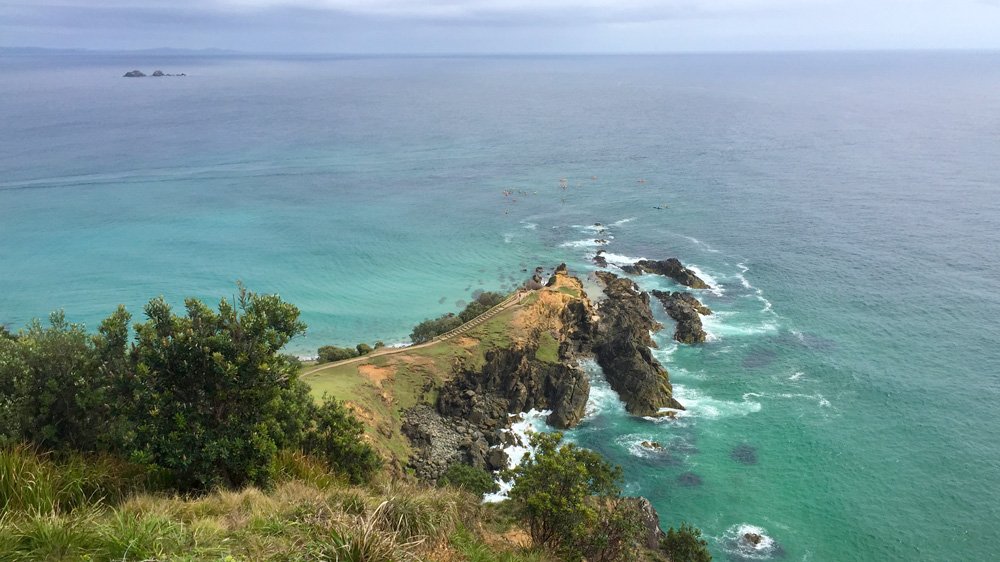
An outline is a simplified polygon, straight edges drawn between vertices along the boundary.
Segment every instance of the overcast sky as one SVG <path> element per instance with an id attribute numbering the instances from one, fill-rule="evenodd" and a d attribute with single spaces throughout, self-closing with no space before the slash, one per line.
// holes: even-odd
<path id="1" fill-rule="evenodd" d="M 261 52 L 398 53 L 563 53 L 938 48 L 1000 49 L 1000 0 L 422 0 L 0 0 L 0 46 L 24 46 L 103 49 L 180 48 L 219 48 Z"/>

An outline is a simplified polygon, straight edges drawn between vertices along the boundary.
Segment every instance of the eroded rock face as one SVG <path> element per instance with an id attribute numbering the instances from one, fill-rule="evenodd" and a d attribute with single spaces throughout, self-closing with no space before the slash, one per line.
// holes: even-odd
<path id="1" fill-rule="evenodd" d="M 683 285 L 696 289 L 707 289 L 711 287 L 701 279 L 691 270 L 684 267 L 678 259 L 674 258 L 656 261 L 650 260 L 641 260 L 630 266 L 626 266 L 622 268 L 626 273 L 633 274 L 649 273 L 663 275 L 671 278 Z"/>
<path id="2" fill-rule="evenodd" d="M 667 312 L 677 323 L 673 338 L 679 342 L 688 344 L 701 343 L 705 342 L 706 334 L 702 326 L 701 315 L 711 314 L 711 310 L 706 307 L 691 294 L 686 292 L 672 292 L 653 290 L 652 294 L 660 301 Z"/>
<path id="3" fill-rule="evenodd" d="M 563 363 L 549 363 L 535 359 L 535 348 L 512 347 L 489 351 L 486 355 L 486 362 L 481 370 L 462 370 L 440 391 L 437 407 L 442 415 L 462 418 L 487 428 L 506 427 L 509 414 L 523 412 L 533 409 L 551 409 L 552 413 L 547 420 L 550 425 L 563 429 L 576 425 L 584 414 L 590 386 L 585 371 Z"/>
<path id="4" fill-rule="evenodd" d="M 410 440 L 414 450 L 409 462 L 418 478 L 427 481 L 436 481 L 448 467 L 455 463 L 462 463 L 491 471 L 506 468 L 508 459 L 504 450 L 494 448 L 512 437 L 498 430 L 491 431 L 459 418 L 443 416 L 430 406 L 421 403 L 404 412 L 402 431 Z"/>
<path id="5" fill-rule="evenodd" d="M 658 550 L 664 534 L 660 526 L 660 520 L 657 512 L 648 499 L 643 496 L 623 498 L 629 508 L 634 509 L 639 512 L 645 531 L 642 537 L 646 547 L 653 550 Z"/>
<path id="6" fill-rule="evenodd" d="M 673 398 L 667 372 L 652 356 L 649 348 L 655 345 L 650 336 L 650 332 L 662 328 L 655 320 L 649 307 L 649 295 L 641 291 L 634 282 L 600 270 L 596 275 L 608 298 L 601 303 L 598 310 L 600 319 L 593 343 L 593 351 L 609 383 L 626 405 L 626 409 L 634 415 L 647 416 L 656 414 L 660 408 L 684 409 L 682 405 Z"/>

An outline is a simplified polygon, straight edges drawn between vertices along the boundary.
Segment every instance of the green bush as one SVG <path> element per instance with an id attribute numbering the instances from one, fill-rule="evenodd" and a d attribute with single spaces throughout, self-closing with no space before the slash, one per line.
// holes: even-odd
<path id="1" fill-rule="evenodd" d="M 499 491 L 499 486 L 488 471 L 462 463 L 454 463 L 448 467 L 438 480 L 439 486 L 452 486 L 460 488 L 480 497 L 485 494 Z"/>
<path id="2" fill-rule="evenodd" d="M 462 320 L 453 314 L 449 313 L 436 319 L 425 320 L 417 325 L 410 334 L 410 338 L 413 344 L 418 344 L 427 342 L 438 336 L 458 327 L 462 324 Z"/>
<path id="3" fill-rule="evenodd" d="M 318 356 L 317 363 L 323 363 L 339 361 L 358 357 L 358 350 L 354 348 L 331 346 L 323 346 L 318 349 Z"/>
<path id="4" fill-rule="evenodd" d="M 643 529 L 639 514 L 620 497 L 621 468 L 609 465 L 598 453 L 569 444 L 559 445 L 562 436 L 558 433 L 541 433 L 530 437 L 534 451 L 507 474 L 516 480 L 509 494 L 513 511 L 525 521 L 534 542 L 556 552 L 562 560 L 575 561 L 585 558 L 592 562 L 610 562 L 635 558 L 639 547 L 638 540 Z"/>
<path id="5" fill-rule="evenodd" d="M 459 317 L 463 323 L 471 320 L 484 313 L 495 306 L 501 303 L 505 297 L 504 295 L 496 292 L 483 292 L 475 295 L 473 302 L 467 305 L 461 313 L 459 313 Z"/>
<path id="6" fill-rule="evenodd" d="M 324 397 L 324 401 L 316 410 L 311 427 L 306 430 L 302 442 L 302 447 L 305 452 L 323 460 L 336 472 L 343 475 L 352 483 L 361 483 L 369 481 L 382 466 L 382 460 L 374 449 L 362 440 L 363 426 L 344 406 L 335 400 Z"/>
<path id="7" fill-rule="evenodd" d="M 357 354 L 361 356 L 369 354 L 373 351 L 372 347 L 365 343 L 359 343 L 356 347 Z"/>
<path id="8" fill-rule="evenodd" d="M 699 529 L 686 523 L 681 523 L 680 530 L 675 530 L 672 526 L 667 532 L 661 543 L 661 548 L 669 557 L 672 562 L 711 562 L 712 557 L 708 549 L 707 541 L 701 538 L 702 533 Z"/>

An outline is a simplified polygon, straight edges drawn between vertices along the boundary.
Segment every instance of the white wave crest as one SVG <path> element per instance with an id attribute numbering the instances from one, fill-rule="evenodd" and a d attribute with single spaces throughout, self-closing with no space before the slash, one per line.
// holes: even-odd
<path id="1" fill-rule="evenodd" d="M 725 550 L 739 559 L 763 560 L 771 558 L 777 547 L 777 543 L 771 536 L 767 535 L 766 530 L 761 527 L 746 523 L 742 523 L 732 526 L 726 530 L 720 542 Z M 743 537 L 749 535 L 757 535 L 761 538 L 756 545 Z"/>
<path id="2" fill-rule="evenodd" d="M 675 419 L 682 420 L 689 418 L 718 419 L 727 417 L 744 416 L 758 412 L 762 409 L 762 404 L 758 401 L 754 400 L 748 395 L 744 395 L 741 402 L 722 400 L 706 396 L 696 389 L 675 383 L 673 387 L 673 395 L 686 409 L 682 411 L 676 411 Z M 661 422 L 670 421 L 670 417 L 646 418 L 652 421 Z"/>
<path id="3" fill-rule="evenodd" d="M 520 416 L 520 420 L 511 424 L 510 428 L 502 431 L 512 434 L 516 437 L 515 444 L 502 448 L 508 455 L 508 468 L 513 468 L 519 465 L 527 453 L 532 452 L 529 442 L 531 433 L 545 432 L 547 427 L 545 419 L 551 414 L 550 410 L 537 410 L 533 409 L 528 412 L 521 414 L 511 414 L 512 417 Z M 513 485 L 513 481 L 506 481 L 499 478 L 496 481 L 500 488 L 498 492 L 487 494 L 483 497 L 483 503 L 494 503 L 508 500 L 508 494 Z"/>
<path id="4" fill-rule="evenodd" d="M 708 284 L 711 288 L 706 290 L 709 292 L 717 296 L 723 296 L 725 292 L 724 286 L 717 281 L 714 277 L 703 270 L 699 266 L 692 264 L 688 264 L 684 266 L 689 269 Z"/>
<path id="5" fill-rule="evenodd" d="M 614 226 L 618 227 L 633 221 L 637 218 L 635 217 L 630 217 L 628 218 L 622 219 L 618 221 L 611 223 L 613 227 Z"/>

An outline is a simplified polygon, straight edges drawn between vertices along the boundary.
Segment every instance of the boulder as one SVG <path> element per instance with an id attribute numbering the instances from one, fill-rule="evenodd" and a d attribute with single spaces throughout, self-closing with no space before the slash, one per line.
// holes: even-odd
<path id="1" fill-rule="evenodd" d="M 700 316 L 712 312 L 692 295 L 686 292 L 672 292 L 653 290 L 652 294 L 660 301 L 666 311 L 676 322 L 674 338 L 678 342 L 690 344 L 705 342 L 706 334 L 703 328 Z"/>
<path id="2" fill-rule="evenodd" d="M 742 535 L 742 540 L 746 543 L 754 547 L 759 545 L 763 539 L 762 535 L 755 533 L 749 532 Z"/>
<path id="3" fill-rule="evenodd" d="M 145 77 L 146 75 L 142 72 L 139 70 L 134 70 L 124 73 L 124 77 L 134 78 L 137 77 Z"/>
<path id="4" fill-rule="evenodd" d="M 635 274 L 649 273 L 663 275 L 671 278 L 683 285 L 696 289 L 707 289 L 711 287 L 701 279 L 691 270 L 684 267 L 678 259 L 674 258 L 668 258 L 670 259 L 657 261 L 649 260 L 641 260 L 637 262 L 632 266 L 627 266 L 622 268 L 626 273 Z"/>

